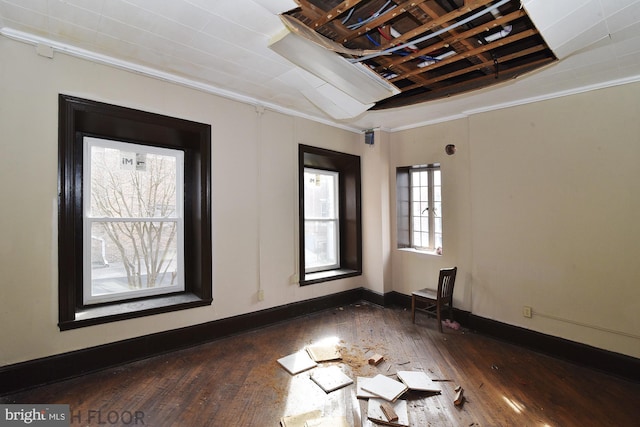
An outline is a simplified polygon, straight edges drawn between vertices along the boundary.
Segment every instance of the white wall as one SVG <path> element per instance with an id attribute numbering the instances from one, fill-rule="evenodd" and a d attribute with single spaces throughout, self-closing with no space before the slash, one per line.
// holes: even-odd
<path id="1" fill-rule="evenodd" d="M 37 56 L 34 47 L 0 37 L 0 194 L 2 198 L 2 213 L 0 225 L 0 325 L 0 366 L 246 313 L 368 285 L 366 275 L 303 287 L 290 283 L 290 276 L 297 272 L 297 145 L 303 143 L 363 156 L 365 147 L 362 135 L 268 110 L 259 115 L 255 107 L 146 77 L 56 53 L 54 60 Z M 212 124 L 213 237 L 214 245 L 213 290 L 215 303 L 209 306 L 61 332 L 58 328 L 57 229 L 57 199 L 58 93 L 67 94 L 205 123 Z M 264 289 L 265 301 L 257 301 L 257 290 Z M 382 252 L 380 247 L 366 247 L 366 253 Z M 363 159 L 364 168 L 370 170 L 367 159 Z M 381 215 L 379 208 L 369 215 Z M 374 220 L 377 234 L 380 220 Z M 381 245 L 377 240 L 367 244 Z"/>
<path id="2" fill-rule="evenodd" d="M 438 161 L 445 143 L 456 143 L 459 152 L 450 161 L 468 163 L 468 169 L 447 170 L 447 163 L 443 163 L 445 232 L 445 254 L 450 251 L 450 231 L 460 228 L 457 243 L 470 246 L 470 256 L 456 259 L 469 279 L 456 293 L 457 305 L 477 315 L 640 358 L 640 265 L 638 261 L 640 236 L 640 84 L 630 84 L 472 116 L 468 119 L 392 134 L 393 168 L 415 158 L 412 163 Z M 406 293 L 419 287 L 414 277 L 425 273 L 435 278 L 434 269 L 445 263 L 436 258 L 395 252 L 393 257 L 394 287 Z M 450 197 L 470 214 L 451 218 Z M 532 306 L 534 318 L 523 318 L 523 305 Z M 452 183 L 450 172 L 457 176 Z"/>

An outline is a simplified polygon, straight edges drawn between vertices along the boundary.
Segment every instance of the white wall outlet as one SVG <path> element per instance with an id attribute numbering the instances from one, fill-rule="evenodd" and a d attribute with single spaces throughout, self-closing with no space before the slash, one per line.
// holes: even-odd
<path id="1" fill-rule="evenodd" d="M 524 306 L 523 309 L 523 316 L 527 318 L 532 318 L 532 308 L 529 306 Z"/>
<path id="2" fill-rule="evenodd" d="M 263 301 L 264 299 L 264 290 L 260 289 L 259 291 L 258 289 L 257 297 L 258 301 Z"/>

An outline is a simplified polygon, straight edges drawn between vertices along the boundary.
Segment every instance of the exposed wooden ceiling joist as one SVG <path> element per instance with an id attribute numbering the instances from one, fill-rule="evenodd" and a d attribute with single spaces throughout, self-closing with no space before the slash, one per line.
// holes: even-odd
<path id="1" fill-rule="evenodd" d="M 477 89 L 495 84 L 533 70 L 556 59 L 521 7 L 518 0 L 298 0 L 299 8 L 288 12 L 313 30 L 350 49 L 384 52 L 366 57 L 347 57 L 353 61 L 361 61 L 387 80 L 397 85 L 401 93 L 390 99 L 380 101 L 374 108 L 387 108 L 412 104 L 418 100 L 435 99 Z"/>

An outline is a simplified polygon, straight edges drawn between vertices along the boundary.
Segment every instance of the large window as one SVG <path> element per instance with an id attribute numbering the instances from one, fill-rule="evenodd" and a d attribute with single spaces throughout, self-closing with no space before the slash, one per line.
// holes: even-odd
<path id="1" fill-rule="evenodd" d="M 184 291 L 184 225 L 183 216 L 184 194 L 177 189 L 183 189 L 183 151 L 84 137 L 84 177 L 83 186 L 84 214 L 83 251 L 86 255 L 83 278 L 83 304 L 91 304 Z"/>
<path id="2" fill-rule="evenodd" d="M 396 189 L 397 197 L 397 212 L 398 248 L 413 248 L 417 250 L 434 252 L 442 255 L 443 245 L 441 175 L 439 163 L 430 165 L 405 167 L 398 168 L 396 173 L 397 183 Z"/>
<path id="3" fill-rule="evenodd" d="M 59 95 L 59 325 L 62 330 L 210 304 L 212 300 L 210 126 L 188 121 L 67 96 Z"/>
<path id="4" fill-rule="evenodd" d="M 362 244 L 360 194 L 361 190 L 360 157 L 339 152 L 303 145 L 299 146 L 300 236 L 300 284 L 305 285 L 362 274 Z"/>

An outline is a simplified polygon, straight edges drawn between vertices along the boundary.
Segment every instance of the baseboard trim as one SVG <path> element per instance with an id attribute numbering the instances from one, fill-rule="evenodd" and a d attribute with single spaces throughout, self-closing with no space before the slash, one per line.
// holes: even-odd
<path id="1" fill-rule="evenodd" d="M 358 288 L 334 294 L 183 328 L 171 330 L 33 360 L 0 367 L 0 396 L 75 377 L 107 368 L 124 364 L 212 341 L 232 335 L 257 329 L 323 310 L 365 301 L 384 307 L 395 306 L 410 308 L 411 297 L 394 291 L 382 294 L 363 288 Z M 483 334 L 580 365 L 640 383 L 640 359 L 604 350 L 474 315 L 469 312 L 454 308 L 454 319 L 464 326 Z"/>
<path id="2" fill-rule="evenodd" d="M 469 314 L 466 326 L 480 333 L 517 345 L 596 370 L 636 382 L 640 382 L 640 359 L 553 336 L 474 315 Z"/>
<path id="3" fill-rule="evenodd" d="M 454 308 L 454 319 L 464 326 L 479 333 L 563 360 L 625 379 L 636 382 L 640 382 L 640 359 L 625 355 L 601 349 L 584 344 L 553 336 L 475 315 L 470 312 Z M 394 291 L 384 295 L 385 302 L 407 308 L 411 308 L 411 297 Z"/>
<path id="4" fill-rule="evenodd" d="M 201 344 L 243 332 L 249 331 L 323 310 L 372 299 L 379 302 L 379 296 L 363 298 L 363 288 L 350 290 L 312 299 L 200 324 L 120 341 L 79 350 L 0 367 L 0 396 L 71 378 L 185 348 Z"/>

